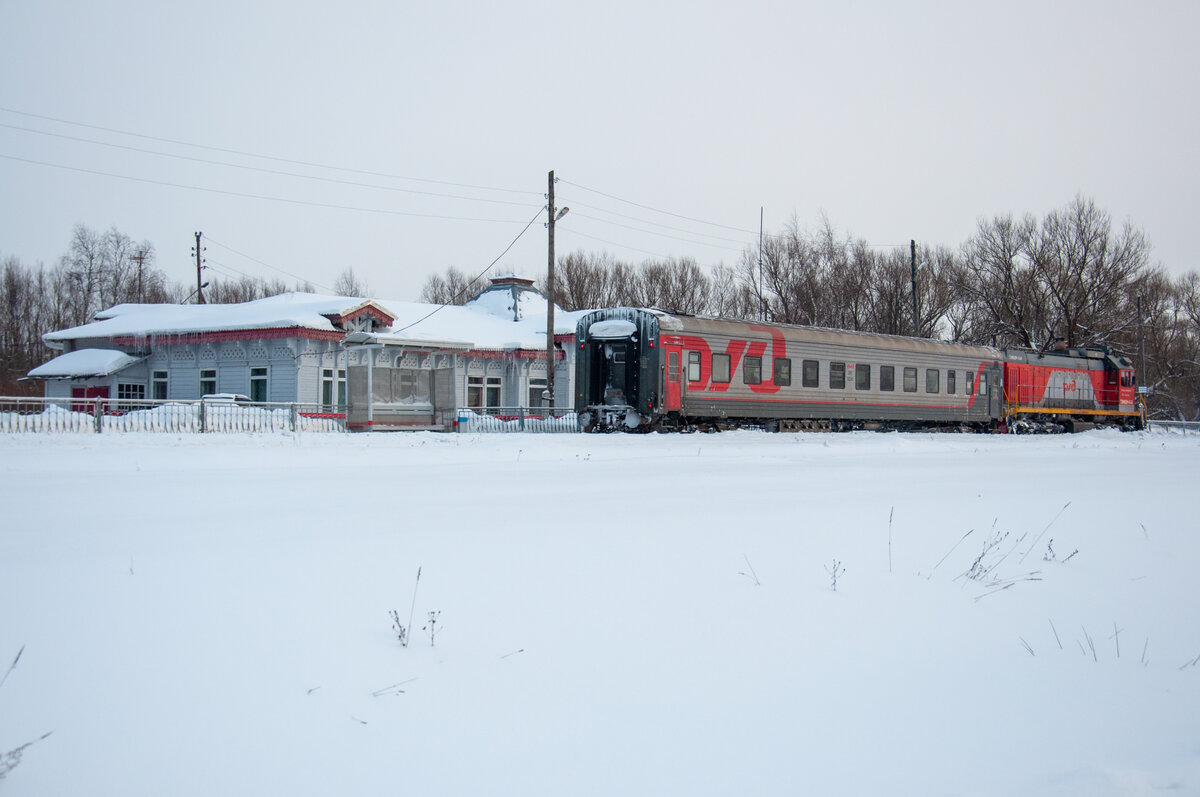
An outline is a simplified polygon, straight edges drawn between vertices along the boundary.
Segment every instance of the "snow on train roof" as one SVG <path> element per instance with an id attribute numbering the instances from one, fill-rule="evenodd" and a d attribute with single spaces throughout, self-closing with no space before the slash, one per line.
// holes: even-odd
<path id="1" fill-rule="evenodd" d="M 302 293 L 286 293 L 254 301 L 236 304 L 181 305 L 153 304 L 120 304 L 99 312 L 91 323 L 45 334 L 44 339 L 50 346 L 71 340 L 134 337 L 257 329 L 298 328 L 329 331 L 337 329 L 329 317 L 344 315 L 368 302 L 360 297 L 344 297 Z M 477 300 L 462 306 L 442 306 L 406 301 L 376 300 L 371 303 L 394 318 L 390 333 L 409 339 L 459 342 L 488 349 L 545 348 L 546 299 L 532 294 L 522 295 L 518 307 L 519 320 L 513 321 L 514 309 L 510 298 L 507 304 L 493 292 L 486 292 Z M 555 334 L 572 334 L 581 313 L 555 310 Z"/>

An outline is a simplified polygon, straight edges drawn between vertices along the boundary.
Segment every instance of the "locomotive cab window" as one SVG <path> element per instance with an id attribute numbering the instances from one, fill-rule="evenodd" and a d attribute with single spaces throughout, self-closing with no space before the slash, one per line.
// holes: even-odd
<path id="1" fill-rule="evenodd" d="M 882 391 L 894 391 L 894 366 L 881 366 L 880 371 L 880 384 L 879 389 Z"/>
<path id="2" fill-rule="evenodd" d="M 819 362 L 815 360 L 802 360 L 802 386 L 808 388 L 815 388 L 819 387 Z"/>
<path id="3" fill-rule="evenodd" d="M 730 354 L 712 354 L 712 381 L 716 383 L 730 383 Z"/>
<path id="4" fill-rule="evenodd" d="M 855 367 L 855 386 L 856 390 L 871 390 L 871 365 L 867 364 L 859 363 Z"/>
<path id="5" fill-rule="evenodd" d="M 778 386 L 790 386 L 791 382 L 791 360 L 786 358 L 775 358 L 773 362 L 773 383 Z"/>
<path id="6" fill-rule="evenodd" d="M 761 375 L 762 361 L 761 357 L 746 356 L 743 361 L 743 383 L 749 385 L 756 385 L 761 384 Z"/>
<path id="7" fill-rule="evenodd" d="M 697 351 L 688 351 L 687 378 L 689 382 L 699 382 L 701 379 L 701 353 Z"/>
<path id="8" fill-rule="evenodd" d="M 906 392 L 917 392 L 917 369 L 914 367 L 905 367 L 903 371 L 903 390 Z"/>
<path id="9" fill-rule="evenodd" d="M 940 371 L 937 369 L 926 369 L 926 388 L 925 392 L 929 394 L 935 394 L 940 392 Z"/>
<path id="10" fill-rule="evenodd" d="M 1121 371 L 1121 385 L 1125 387 L 1130 387 L 1134 386 L 1134 373 L 1131 371 Z"/>
<path id="11" fill-rule="evenodd" d="M 829 387 L 832 389 L 845 389 L 845 362 L 831 362 L 829 372 Z"/>

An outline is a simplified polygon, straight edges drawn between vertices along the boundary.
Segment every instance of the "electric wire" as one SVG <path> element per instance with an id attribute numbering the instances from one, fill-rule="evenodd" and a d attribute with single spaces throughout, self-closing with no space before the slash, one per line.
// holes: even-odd
<path id="1" fill-rule="evenodd" d="M 153 150 L 29 128 L 0 122 L 0 128 L 4 128 L 48 136 L 66 140 L 192 162 L 275 175 L 342 185 L 418 195 L 524 207 L 528 207 L 528 203 L 508 200 L 473 197 L 366 183 L 330 177 L 317 176 L 215 160 Z"/>
<path id="2" fill-rule="evenodd" d="M 579 189 L 650 211 L 697 223 L 744 233 L 757 235 L 758 231 L 708 221 L 656 208 L 629 200 L 563 179 L 559 178 L 561 182 Z"/>
<path id="3" fill-rule="evenodd" d="M 203 238 L 204 242 L 214 244 L 226 250 L 246 259 L 272 270 L 293 278 L 303 283 L 307 283 L 324 290 L 332 292 L 330 287 L 277 267 L 231 247 L 214 239 L 206 234 Z M 233 269 L 244 276 L 254 279 L 258 278 L 235 269 Z M 209 258 L 205 258 L 205 262 L 209 262 Z M 231 265 L 226 268 L 233 268 Z"/>
<path id="4" fill-rule="evenodd" d="M 654 235 L 700 246 L 706 246 L 723 250 L 741 252 L 745 250 L 741 249 L 736 249 L 728 246 L 698 241 L 673 235 L 646 230 L 617 222 L 609 221 L 585 214 L 575 214 L 580 218 L 590 219 L 590 220 L 623 228 L 650 235 Z"/>
<path id="5" fill-rule="evenodd" d="M 474 277 L 453 297 L 454 302 L 460 298 L 462 291 L 483 277 L 500 259 L 504 257 L 528 230 L 547 206 L 542 206 L 521 231 L 490 264 Z M 442 304 L 424 316 L 399 329 L 393 331 L 393 335 L 403 331 L 423 322 L 451 304 L 452 302 Z"/>
<path id="6" fill-rule="evenodd" d="M 70 166 L 0 153 L 0 158 L 20 162 L 71 171 L 144 183 L 237 197 L 277 202 L 301 206 L 325 208 L 386 215 L 443 220 L 509 224 L 515 223 L 513 219 L 495 219 L 434 214 L 428 214 L 312 201 L 234 191 L 131 176 L 116 173 Z"/>
<path id="7" fill-rule="evenodd" d="M 177 145 L 279 162 L 391 179 L 404 180 L 463 188 L 541 196 L 540 192 L 523 189 L 516 189 L 485 186 L 400 175 L 280 157 L 156 136 L 102 126 L 83 123 L 0 106 L 0 112 L 4 112 L 79 127 Z"/>
<path id="8" fill-rule="evenodd" d="M 573 208 L 581 207 L 633 221 L 691 235 L 699 236 L 732 243 L 743 243 L 743 239 L 736 239 L 675 227 L 646 219 L 621 213 L 574 200 L 564 200 L 562 204 L 569 205 Z"/>

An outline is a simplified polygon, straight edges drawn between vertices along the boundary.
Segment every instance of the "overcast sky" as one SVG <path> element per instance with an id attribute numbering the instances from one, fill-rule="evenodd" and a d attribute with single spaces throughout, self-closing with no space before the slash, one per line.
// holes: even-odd
<path id="1" fill-rule="evenodd" d="M 212 277 L 251 275 L 328 287 L 349 266 L 381 297 L 416 299 L 425 278 L 452 265 L 475 274 L 521 236 L 493 270 L 537 276 L 546 268 L 545 198 L 548 170 L 556 170 L 558 203 L 572 208 L 557 228 L 557 252 L 602 251 L 636 263 L 655 256 L 693 256 L 703 265 L 736 264 L 746 247 L 756 247 L 761 207 L 769 234 L 794 219 L 814 229 L 824 213 L 838 230 L 881 246 L 921 242 L 959 246 L 983 218 L 1006 213 L 1042 215 L 1081 194 L 1148 233 L 1157 259 L 1176 275 L 1199 267 L 1200 104 L 1198 100 L 1200 4 L 1194 2 L 820 3 L 794 2 L 417 3 L 409 2 L 80 2 L 0 0 L 0 255 L 51 266 L 67 249 L 73 225 L 119 230 L 155 245 L 159 266 L 173 279 L 194 281 L 193 232 L 204 231 Z"/>

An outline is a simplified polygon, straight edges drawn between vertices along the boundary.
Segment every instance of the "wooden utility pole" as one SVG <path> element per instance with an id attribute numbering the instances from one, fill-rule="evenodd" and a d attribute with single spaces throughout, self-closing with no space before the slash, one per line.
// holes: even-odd
<path id="1" fill-rule="evenodd" d="M 554 376 L 554 279 L 555 255 L 555 183 L 554 172 L 552 169 L 548 175 L 547 209 L 548 213 L 548 261 L 547 290 L 547 329 L 546 352 L 546 379 L 549 405 L 553 408 L 555 395 Z"/>
<path id="2" fill-rule="evenodd" d="M 548 268 L 546 288 L 548 308 L 547 314 L 546 367 L 547 390 L 550 406 L 554 405 L 554 311 L 555 223 L 570 210 L 566 207 L 556 211 L 555 204 L 555 183 L 554 170 L 548 173 L 547 209 L 548 213 Z"/>
<path id="3" fill-rule="evenodd" d="M 143 277 L 143 267 L 146 254 L 146 250 L 138 250 L 137 254 L 131 256 L 131 259 L 137 263 L 137 277 L 138 303 L 144 302 Z"/>
<path id="4" fill-rule="evenodd" d="M 918 311 L 917 285 L 916 276 L 916 248 L 915 239 L 910 240 L 911 254 L 911 284 L 914 330 L 914 337 L 921 337 L 920 328 L 920 323 Z"/>
<path id="5" fill-rule="evenodd" d="M 195 244 L 194 253 L 196 262 L 197 282 L 197 304 L 207 304 L 203 293 L 202 272 L 202 250 L 201 242 L 202 232 L 195 232 Z"/>

